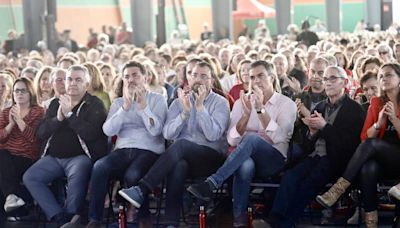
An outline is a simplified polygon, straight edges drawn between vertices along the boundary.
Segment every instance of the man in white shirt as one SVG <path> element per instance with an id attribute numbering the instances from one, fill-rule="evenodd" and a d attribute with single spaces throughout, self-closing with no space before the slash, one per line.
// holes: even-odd
<path id="1" fill-rule="evenodd" d="M 234 227 L 240 227 L 247 223 L 247 208 L 250 185 L 255 173 L 262 177 L 267 177 L 272 175 L 282 168 L 285 163 L 289 146 L 289 142 L 292 135 L 297 111 L 295 103 L 287 97 L 279 93 L 279 83 L 273 65 L 265 61 L 261 60 L 251 64 L 251 68 L 249 73 L 253 91 L 253 94 L 247 94 L 241 93 L 241 97 L 234 105 L 231 115 L 231 125 L 228 132 L 228 143 L 232 146 L 238 146 L 229 156 L 225 162 L 215 173 L 208 177 L 206 181 L 199 184 L 189 186 L 188 191 L 198 198 L 208 201 L 212 198 L 213 190 L 221 187 L 225 180 L 235 173 L 233 189 L 233 201 Z"/>

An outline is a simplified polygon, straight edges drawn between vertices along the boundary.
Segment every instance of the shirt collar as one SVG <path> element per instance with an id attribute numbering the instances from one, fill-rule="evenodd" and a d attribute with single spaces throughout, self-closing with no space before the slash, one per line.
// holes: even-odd
<path id="1" fill-rule="evenodd" d="M 342 104 L 344 100 L 347 95 L 345 94 L 334 104 L 333 105 L 330 101 L 328 97 L 327 102 L 327 106 L 334 109 L 342 105 Z"/>
<path id="2" fill-rule="evenodd" d="M 270 104 L 275 105 L 278 101 L 279 98 L 277 92 L 274 91 L 272 95 L 268 101 L 267 103 L 272 103 Z"/>

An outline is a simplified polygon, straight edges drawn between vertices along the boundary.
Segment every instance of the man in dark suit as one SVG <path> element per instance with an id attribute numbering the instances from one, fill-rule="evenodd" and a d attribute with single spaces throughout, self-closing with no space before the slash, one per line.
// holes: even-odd
<path id="1" fill-rule="evenodd" d="M 271 212 L 273 220 L 278 227 L 294 227 L 296 222 L 301 216 L 306 205 L 310 203 L 323 188 L 328 183 L 338 178 L 343 171 L 352 155 L 360 142 L 360 133 L 363 125 L 365 114 L 363 110 L 359 104 L 349 98 L 344 92 L 345 87 L 347 83 L 347 76 L 345 71 L 341 67 L 331 66 L 326 69 L 324 73 L 323 80 L 325 87 L 325 91 L 328 98 L 318 104 L 308 117 L 301 119 L 308 128 L 302 147 L 305 154 L 305 158 L 285 174 L 281 182 L 280 187 L 275 198 Z"/>

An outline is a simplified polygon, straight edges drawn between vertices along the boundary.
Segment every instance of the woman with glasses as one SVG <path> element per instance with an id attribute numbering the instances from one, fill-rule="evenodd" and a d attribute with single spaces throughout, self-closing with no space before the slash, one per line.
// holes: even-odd
<path id="1" fill-rule="evenodd" d="M 333 205 L 353 182 L 358 176 L 360 180 L 360 187 L 362 191 L 362 200 L 365 211 L 365 223 L 367 228 L 378 227 L 377 198 L 377 181 L 383 179 L 395 179 L 399 177 L 400 171 L 398 165 L 400 161 L 400 96 L 400 65 L 395 63 L 386 63 L 379 70 L 378 77 L 381 93 L 380 97 L 373 97 L 370 102 L 370 105 L 361 135 L 362 142 L 358 147 L 348 164 L 344 173 L 330 189 L 325 193 L 317 197 L 317 201 L 325 207 L 329 207 Z M 393 196 L 400 199 L 399 194 L 392 192 Z"/>
<path id="2" fill-rule="evenodd" d="M 3 110 L 0 115 L 0 187 L 2 195 L 7 198 L 4 205 L 4 211 L 9 212 L 22 206 L 26 203 L 19 197 L 19 189 L 23 174 L 34 162 L 39 156 L 39 142 L 36 136 L 36 129 L 40 121 L 44 115 L 44 109 L 37 104 L 37 100 L 31 80 L 23 77 L 18 79 L 14 83 L 12 97 L 13 105 Z"/>

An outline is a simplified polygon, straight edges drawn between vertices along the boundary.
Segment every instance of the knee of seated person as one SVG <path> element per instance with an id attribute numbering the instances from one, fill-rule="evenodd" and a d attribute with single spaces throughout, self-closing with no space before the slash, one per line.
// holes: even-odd
<path id="1" fill-rule="evenodd" d="M 376 144 L 380 142 L 380 140 L 375 138 L 369 138 L 367 139 L 360 144 L 360 147 L 367 148 L 372 148 L 376 146 Z"/>
<path id="2" fill-rule="evenodd" d="M 368 177 L 375 176 L 378 172 L 379 170 L 379 166 L 377 162 L 373 160 L 368 160 L 362 167 L 360 173 L 362 177 Z"/>
<path id="3" fill-rule="evenodd" d="M 133 171 L 127 171 L 125 174 L 124 178 L 124 182 L 125 186 L 130 187 L 136 185 L 140 179 L 141 175 L 139 171 L 135 170 Z"/>
<path id="4" fill-rule="evenodd" d="M 25 186 L 26 184 L 33 180 L 34 180 L 34 175 L 32 175 L 32 171 L 31 173 L 29 168 L 24 174 L 22 178 L 22 180 Z"/>
<path id="5" fill-rule="evenodd" d="M 93 167 L 92 172 L 100 172 L 107 171 L 109 169 L 109 165 L 108 164 L 105 160 L 101 159 L 99 160 L 98 160 L 94 163 Z"/>
<path id="6" fill-rule="evenodd" d="M 246 134 L 243 139 L 242 142 L 243 143 L 252 143 L 257 142 L 261 140 L 264 140 L 262 139 L 261 138 L 261 137 L 255 133 L 249 133 L 251 134 Z"/>
<path id="7" fill-rule="evenodd" d="M 255 171 L 255 166 L 254 162 L 251 158 L 249 159 L 248 159 L 244 162 L 242 164 L 238 169 L 235 174 L 235 178 L 237 178 L 240 180 L 245 180 L 250 181 L 253 179 Z"/>

